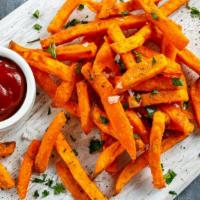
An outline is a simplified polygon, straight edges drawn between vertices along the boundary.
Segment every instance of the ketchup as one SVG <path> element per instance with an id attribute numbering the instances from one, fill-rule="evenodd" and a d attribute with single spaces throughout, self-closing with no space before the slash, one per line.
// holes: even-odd
<path id="1" fill-rule="evenodd" d="M 22 71 L 17 64 L 10 60 L 6 58 L 0 57 L 0 121 L 2 121 L 8 118 L 14 114 L 20 107 L 22 104 L 24 100 L 26 91 L 26 82 L 25 77 Z"/>

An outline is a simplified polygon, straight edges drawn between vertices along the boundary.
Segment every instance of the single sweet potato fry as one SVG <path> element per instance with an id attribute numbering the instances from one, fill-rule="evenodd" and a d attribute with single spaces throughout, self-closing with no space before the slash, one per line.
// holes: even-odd
<path id="1" fill-rule="evenodd" d="M 115 89 L 115 93 L 118 94 L 123 92 L 151 78 L 161 73 L 165 70 L 167 63 L 167 62 L 164 55 L 160 54 L 162 55 L 155 56 L 152 58 L 139 63 L 137 63 L 130 69 L 125 72 L 121 77 L 117 83 Z M 153 59 L 157 61 L 154 64 L 152 61 Z M 119 89 L 118 85 L 122 85 L 121 86 Z"/>
<path id="2" fill-rule="evenodd" d="M 71 80 L 72 72 L 71 68 L 67 65 L 63 63 L 48 57 L 44 56 L 37 52 L 25 52 L 24 55 L 26 59 L 26 60 L 30 65 L 32 67 L 40 70 L 51 74 L 56 76 L 61 79 L 65 81 L 69 81 Z"/>
<path id="3" fill-rule="evenodd" d="M 81 126 L 84 132 L 87 134 L 92 130 L 93 126 L 93 124 L 90 115 L 91 110 L 89 97 L 87 83 L 83 81 L 81 81 L 76 84 L 78 100 L 78 105 L 80 114 Z"/>
<path id="4" fill-rule="evenodd" d="M 141 99 L 139 105 L 136 105 L 131 102 L 134 101 L 135 97 L 130 96 L 128 99 L 130 109 L 131 108 L 140 107 L 144 107 L 152 105 L 162 104 L 166 103 L 168 104 L 177 102 L 188 101 L 189 98 L 187 90 L 183 89 L 178 89 L 180 90 L 174 90 L 162 91 L 158 91 L 158 93 L 154 94 L 153 95 L 151 91 L 151 93 L 141 94 Z"/>
<path id="5" fill-rule="evenodd" d="M 16 146 L 16 142 L 14 141 L 10 142 L 8 142 L 0 143 L 0 157 L 6 157 L 11 155 L 14 151 Z"/>
<path id="6" fill-rule="evenodd" d="M 172 105 L 163 105 L 159 107 L 161 110 L 167 114 L 170 120 L 170 122 L 174 123 L 179 129 L 179 131 L 183 132 L 186 135 L 190 134 L 194 129 L 194 125 L 190 122 L 187 116 L 181 109 L 176 107 Z"/>
<path id="7" fill-rule="evenodd" d="M 125 37 L 123 33 L 118 24 L 112 24 L 109 28 L 107 32 L 108 32 L 109 37 L 111 38 L 113 42 L 119 42 L 125 39 Z M 122 59 L 125 64 L 126 68 L 129 69 L 135 64 L 135 60 L 132 53 L 130 52 L 126 52 L 128 53 L 125 53 L 121 55 Z"/>
<path id="8" fill-rule="evenodd" d="M 57 88 L 57 86 L 53 79 L 45 72 L 43 72 L 39 70 L 33 69 L 34 76 L 38 85 L 39 85 L 41 89 L 45 91 L 45 92 L 49 97 L 53 98 L 56 92 Z"/>
<path id="9" fill-rule="evenodd" d="M 77 25 L 69 29 L 64 30 L 57 33 L 42 40 L 41 39 L 41 44 L 44 49 L 49 47 L 53 41 L 56 45 L 63 44 L 76 38 L 82 36 L 89 36 L 93 35 L 98 36 L 98 35 L 106 33 L 107 30 L 111 24 L 116 23 L 122 28 L 136 28 L 140 27 L 146 23 L 146 19 L 144 15 L 143 14 L 141 15 L 136 15 L 121 17 L 105 20 L 101 20 L 93 22 L 91 22 L 87 24 L 83 24 Z"/>
<path id="10" fill-rule="evenodd" d="M 27 192 L 30 179 L 30 178 L 32 174 L 35 158 L 37 154 L 40 145 L 40 141 L 36 140 L 33 140 L 29 146 L 26 152 L 23 157 L 23 160 L 20 167 L 19 172 L 17 184 L 17 192 L 20 200 L 21 199 L 25 199 L 26 197 Z"/>
<path id="11" fill-rule="evenodd" d="M 56 164 L 56 171 L 58 175 L 61 179 L 66 189 L 69 190 L 69 191 L 75 199 L 76 200 L 90 200 L 89 196 L 85 193 L 73 177 L 70 171 L 63 161 L 58 161 Z"/>
<path id="12" fill-rule="evenodd" d="M 101 19 L 108 18 L 109 16 L 109 10 L 113 8 L 116 2 L 116 0 L 102 0 L 101 5 L 101 9 L 98 14 L 99 15 L 97 15 L 99 19 Z"/>
<path id="13" fill-rule="evenodd" d="M 66 0 L 64 4 L 62 6 L 58 11 L 57 13 L 49 25 L 47 30 L 49 31 L 47 32 L 54 33 L 58 32 L 63 29 L 66 22 L 68 18 L 75 8 L 79 5 L 81 1 L 79 0 Z"/>
<path id="14" fill-rule="evenodd" d="M 53 147 L 56 141 L 56 139 L 60 132 L 61 128 L 65 125 L 66 121 L 65 115 L 63 112 L 59 112 L 61 113 L 58 113 L 43 136 L 39 150 L 36 156 L 35 163 L 35 170 L 40 173 L 43 173 L 46 169 L 48 165 L 49 159 L 50 158 Z"/>
<path id="15" fill-rule="evenodd" d="M 197 73 L 200 74 L 200 60 L 197 56 L 187 49 L 185 49 L 181 51 L 178 51 L 178 61 L 179 61 L 186 65 Z"/>
<path id="16" fill-rule="evenodd" d="M 106 42 L 104 42 L 97 53 L 97 54 L 94 61 L 93 66 L 92 72 L 95 74 L 99 74 L 102 73 L 105 68 L 106 68 L 110 69 L 113 73 L 117 73 L 119 71 L 114 59 L 114 54 L 111 49 L 109 44 Z"/>
<path id="17" fill-rule="evenodd" d="M 5 167 L 0 163 L 0 178 L 1 176 L 0 181 L 0 189 L 6 190 L 4 189 L 10 189 L 15 187 L 15 182 L 14 180 L 9 173 Z"/>
<path id="18" fill-rule="evenodd" d="M 153 118 L 153 122 L 150 135 L 150 144 L 148 158 L 150 168 L 153 179 L 153 183 L 154 187 L 159 189 L 165 187 L 165 181 L 162 172 L 160 155 L 161 153 L 161 147 L 162 139 L 165 129 L 166 118 L 165 114 L 159 111 L 156 111 L 154 114 Z"/>
<path id="19" fill-rule="evenodd" d="M 199 79 L 193 84 L 192 85 L 190 89 L 190 92 L 191 100 L 193 108 L 195 115 L 196 120 L 199 127 L 200 127 L 200 79 Z"/>
<path id="20" fill-rule="evenodd" d="M 128 38 L 125 38 L 125 39 L 115 43 L 111 44 L 112 49 L 117 53 L 122 54 L 122 53 L 126 53 L 140 46 L 151 36 L 152 32 L 151 25 L 145 25 L 145 26 L 141 28 L 138 32 Z"/>
<path id="21" fill-rule="evenodd" d="M 135 162 L 131 161 L 122 171 L 121 173 L 120 173 L 115 186 L 115 192 L 116 194 L 120 192 L 125 185 L 137 174 L 144 168 L 148 165 L 148 152 L 145 152 L 137 158 Z M 162 141 L 162 153 L 166 152 L 168 150 L 178 143 L 185 139 L 188 136 L 184 135 L 172 135 L 168 138 L 167 138 Z"/>
<path id="22" fill-rule="evenodd" d="M 91 85 L 94 89 L 99 95 L 109 120 L 113 128 L 117 138 L 121 144 L 127 151 L 133 160 L 136 158 L 136 148 L 135 141 L 132 135 L 133 131 L 130 123 L 125 113 L 122 105 L 119 100 L 119 99 L 116 101 L 112 103 L 111 100 L 109 103 L 110 98 L 112 101 L 113 97 L 113 89 L 112 84 L 108 81 L 104 75 L 99 75 L 95 76 L 91 71 L 91 63 L 88 63 L 82 67 L 82 73 L 87 81 L 90 82 Z M 117 96 L 114 96 L 114 100 L 115 98 Z M 118 115 L 115 114 L 118 113 Z"/>
<path id="23" fill-rule="evenodd" d="M 56 149 L 59 155 L 65 163 L 69 169 L 74 179 L 80 186 L 91 199 L 101 200 L 105 200 L 107 199 L 101 192 L 95 184 L 95 183 L 90 180 L 87 174 L 81 165 L 67 141 L 65 140 L 64 135 L 60 132 L 56 140 L 56 145 L 55 143 Z"/>
<path id="24" fill-rule="evenodd" d="M 65 45 L 57 47 L 56 50 L 57 59 L 60 60 L 67 60 L 78 61 L 82 59 L 87 59 L 94 58 L 96 54 L 97 49 L 97 45 L 96 47 L 95 43 L 86 43 L 88 42 L 81 44 Z"/>
<path id="25" fill-rule="evenodd" d="M 145 10 L 147 18 L 162 31 L 165 36 L 176 48 L 180 50 L 184 49 L 187 45 L 189 41 L 187 37 L 183 34 L 178 26 L 171 20 L 166 17 L 162 12 L 152 1 L 148 1 L 144 2 L 143 0 L 137 0 L 140 4 L 143 9 Z"/>

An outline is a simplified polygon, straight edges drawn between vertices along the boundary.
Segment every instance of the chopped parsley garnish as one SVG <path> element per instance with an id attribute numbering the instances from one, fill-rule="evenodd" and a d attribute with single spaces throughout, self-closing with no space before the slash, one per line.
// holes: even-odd
<path id="1" fill-rule="evenodd" d="M 122 14 L 120 15 L 124 16 L 128 16 L 129 15 L 129 11 L 124 11 L 120 13 Z"/>
<path id="2" fill-rule="evenodd" d="M 124 0 L 120 0 L 120 2 L 124 2 Z"/>
<path id="3" fill-rule="evenodd" d="M 63 185 L 64 184 L 58 183 L 56 183 L 56 185 L 52 187 L 54 191 L 54 194 L 57 195 L 61 193 L 65 193 L 65 189 Z"/>
<path id="4" fill-rule="evenodd" d="M 42 28 L 43 27 L 39 24 L 34 24 L 33 28 L 38 31 L 40 31 Z"/>
<path id="5" fill-rule="evenodd" d="M 73 27 L 74 26 L 78 24 L 86 24 L 89 22 L 87 21 L 76 19 L 72 19 L 70 22 L 69 20 L 65 26 L 65 28 Z"/>
<path id="6" fill-rule="evenodd" d="M 84 9 L 84 5 L 82 4 L 81 3 L 78 7 L 78 10 L 81 11 Z"/>
<path id="7" fill-rule="evenodd" d="M 158 20 L 159 19 L 157 13 L 156 12 L 152 12 L 151 15 L 154 20 Z"/>
<path id="8" fill-rule="evenodd" d="M 157 61 L 156 60 L 154 56 L 152 59 L 152 65 L 155 65 Z"/>
<path id="9" fill-rule="evenodd" d="M 169 191 L 169 194 L 173 196 L 177 196 L 177 193 L 174 191 Z"/>
<path id="10" fill-rule="evenodd" d="M 187 110 L 189 107 L 189 103 L 190 102 L 186 101 L 184 102 L 183 103 L 183 110 Z"/>
<path id="11" fill-rule="evenodd" d="M 142 62 L 142 54 L 139 52 L 135 50 L 132 50 L 132 53 L 135 55 L 136 63 L 138 63 Z"/>
<path id="12" fill-rule="evenodd" d="M 136 101 L 139 102 L 141 101 L 141 95 L 139 93 L 135 93 L 135 95 L 134 96 Z"/>
<path id="13" fill-rule="evenodd" d="M 102 148 L 103 142 L 97 139 L 92 139 L 90 142 L 89 147 L 89 151 L 91 154 L 95 152 L 100 151 Z"/>
<path id="14" fill-rule="evenodd" d="M 42 174 L 42 177 L 40 178 L 34 178 L 32 181 L 32 183 L 44 183 L 46 180 L 47 174 Z"/>
<path id="15" fill-rule="evenodd" d="M 134 138 L 136 139 L 140 139 L 140 136 L 137 134 L 133 134 Z"/>
<path id="16" fill-rule="evenodd" d="M 158 94 L 159 92 L 159 91 L 155 89 L 155 90 L 152 91 L 151 94 L 152 95 Z"/>
<path id="17" fill-rule="evenodd" d="M 174 86 L 183 86 L 183 82 L 182 79 L 178 78 L 172 78 L 172 82 Z"/>
<path id="18" fill-rule="evenodd" d="M 52 179 L 48 179 L 46 183 L 44 184 L 47 185 L 45 186 L 52 187 L 53 181 Z"/>
<path id="19" fill-rule="evenodd" d="M 76 73 L 77 75 L 81 75 L 82 63 L 80 62 L 78 62 L 76 66 Z"/>
<path id="20" fill-rule="evenodd" d="M 109 119 L 106 117 L 102 115 L 100 115 L 100 119 L 102 123 L 106 125 L 109 124 Z"/>
<path id="21" fill-rule="evenodd" d="M 38 9 L 33 13 L 33 17 L 37 18 L 37 20 L 40 16 L 40 11 Z"/>
<path id="22" fill-rule="evenodd" d="M 176 176 L 176 173 L 172 170 L 168 170 L 168 171 L 164 176 L 166 183 L 169 185 L 173 180 Z"/>
<path id="23" fill-rule="evenodd" d="M 51 43 L 47 50 L 47 52 L 51 54 L 52 58 L 56 59 L 57 55 L 56 54 L 56 46 L 54 42 L 52 43 Z"/>
<path id="24" fill-rule="evenodd" d="M 40 38 L 37 38 L 37 39 L 26 42 L 29 44 L 34 43 L 40 41 Z"/>
<path id="25" fill-rule="evenodd" d="M 120 72 L 123 73 L 127 70 L 126 69 L 124 62 L 120 59 L 118 60 L 114 61 L 118 64 Z"/>
<path id="26" fill-rule="evenodd" d="M 161 165 L 162 171 L 164 171 L 164 167 L 162 162 Z"/>
<path id="27" fill-rule="evenodd" d="M 39 193 L 37 189 L 33 194 L 33 196 L 36 200 L 39 196 Z"/>
<path id="28" fill-rule="evenodd" d="M 78 156 L 78 153 L 76 149 L 74 149 L 72 150 L 75 155 Z"/>
<path id="29" fill-rule="evenodd" d="M 129 106 L 129 103 L 127 102 L 123 104 L 123 106 L 124 110 L 128 110 Z"/>
<path id="30" fill-rule="evenodd" d="M 51 113 L 51 106 L 50 108 L 49 106 L 47 115 L 51 115 L 52 111 Z"/>
<path id="31" fill-rule="evenodd" d="M 147 113 L 147 117 L 150 118 L 152 118 L 157 109 L 152 107 L 147 107 L 146 109 Z"/>
<path id="32" fill-rule="evenodd" d="M 44 198 L 48 196 L 49 195 L 49 191 L 45 190 L 42 192 L 42 198 Z"/>
<path id="33" fill-rule="evenodd" d="M 200 20 L 200 12 L 198 8 L 194 7 L 190 7 L 188 3 L 186 6 L 186 8 L 190 10 L 191 17 L 194 18 L 199 18 Z"/>

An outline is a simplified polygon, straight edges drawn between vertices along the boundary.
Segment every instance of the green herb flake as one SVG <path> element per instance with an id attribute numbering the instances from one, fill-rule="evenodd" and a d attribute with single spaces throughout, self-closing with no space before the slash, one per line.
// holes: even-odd
<path id="1" fill-rule="evenodd" d="M 129 11 L 124 11 L 120 13 L 122 14 L 120 15 L 124 16 L 128 16 L 129 15 Z"/>
<path id="2" fill-rule="evenodd" d="M 42 28 L 43 27 L 39 24 L 34 24 L 33 28 L 38 31 L 40 31 Z"/>
<path id="3" fill-rule="evenodd" d="M 139 93 L 135 93 L 135 95 L 134 96 L 136 101 L 139 102 L 141 101 L 141 95 Z"/>
<path id="4" fill-rule="evenodd" d="M 27 41 L 27 44 L 30 44 L 40 41 L 40 38 L 35 39 L 30 41 Z"/>
<path id="5" fill-rule="evenodd" d="M 38 190 L 35 190 L 34 194 L 33 192 L 33 196 L 36 200 L 39 196 L 39 194 Z"/>
<path id="6" fill-rule="evenodd" d="M 139 135 L 134 133 L 133 135 L 135 139 L 140 139 L 141 137 Z"/>
<path id="7" fill-rule="evenodd" d="M 152 118 L 157 109 L 152 107 L 147 107 L 146 109 L 147 113 L 147 117 L 150 118 Z"/>
<path id="8" fill-rule="evenodd" d="M 44 183 L 46 180 L 47 174 L 43 174 L 42 177 L 43 178 L 34 178 L 32 181 L 32 183 Z"/>
<path id="9" fill-rule="evenodd" d="M 142 54 L 139 52 L 135 50 L 132 50 L 132 53 L 135 55 L 136 63 L 138 63 L 142 62 Z"/>
<path id="10" fill-rule="evenodd" d="M 47 52 L 51 54 L 52 58 L 56 59 L 57 58 L 56 51 L 56 46 L 54 42 L 52 43 L 51 43 L 47 50 Z"/>
<path id="11" fill-rule="evenodd" d="M 200 20 L 200 12 L 198 8 L 194 7 L 190 7 L 188 3 L 187 2 L 186 7 L 189 11 L 190 9 L 190 14 L 192 18 L 199 18 Z"/>
<path id="12" fill-rule="evenodd" d="M 179 78 L 172 78 L 172 82 L 174 86 L 183 86 L 183 80 Z"/>
<path id="13" fill-rule="evenodd" d="M 152 95 L 158 94 L 159 92 L 159 91 L 155 89 L 155 90 L 152 91 L 151 94 Z"/>
<path id="14" fill-rule="evenodd" d="M 40 16 L 40 11 L 37 9 L 33 14 L 33 18 L 34 16 L 37 20 Z"/>
<path id="15" fill-rule="evenodd" d="M 166 183 L 169 185 L 173 180 L 176 176 L 176 173 L 172 170 L 169 169 L 168 171 L 164 176 Z"/>
<path id="16" fill-rule="evenodd" d="M 124 110 L 128 110 L 129 108 L 129 103 L 127 102 L 123 104 L 123 106 Z"/>
<path id="17" fill-rule="evenodd" d="M 161 165 L 162 171 L 164 171 L 164 167 L 162 162 Z"/>
<path id="18" fill-rule="evenodd" d="M 118 64 L 120 72 L 123 74 L 126 70 L 126 68 L 124 62 L 120 59 L 117 61 L 118 60 L 114 61 Z"/>
<path id="19" fill-rule="evenodd" d="M 189 107 L 189 101 L 185 101 L 184 103 L 183 101 L 183 110 L 187 110 Z"/>
<path id="20" fill-rule="evenodd" d="M 155 65 L 157 61 L 156 60 L 154 56 L 152 59 L 152 65 Z"/>
<path id="21" fill-rule="evenodd" d="M 151 15 L 154 20 L 158 20 L 159 18 L 156 12 L 152 12 Z"/>
<path id="22" fill-rule="evenodd" d="M 93 153 L 101 150 L 103 145 L 103 142 L 97 139 L 92 139 L 90 142 L 89 147 L 89 151 L 91 155 Z"/>
<path id="23" fill-rule="evenodd" d="M 47 186 L 51 188 L 53 184 L 53 180 L 52 179 L 48 179 L 46 183 L 44 184 Z"/>
<path id="24" fill-rule="evenodd" d="M 49 191 L 45 190 L 42 192 L 42 198 L 44 198 L 48 196 L 49 195 Z"/>
<path id="25" fill-rule="evenodd" d="M 76 149 L 74 149 L 72 150 L 75 155 L 78 156 L 78 153 Z"/>
<path id="26" fill-rule="evenodd" d="M 53 186 L 54 194 L 57 195 L 63 193 L 65 193 L 65 189 L 63 185 L 64 184 L 58 183 L 57 182 L 55 186 Z"/>
<path id="27" fill-rule="evenodd" d="M 169 191 L 169 194 L 173 196 L 177 196 L 177 193 L 174 191 Z"/>
<path id="28" fill-rule="evenodd" d="M 81 75 L 82 63 L 80 62 L 79 61 L 76 65 L 76 73 L 77 75 Z"/>
<path id="29" fill-rule="evenodd" d="M 65 26 L 65 28 L 67 28 L 75 26 L 78 24 L 87 24 L 88 22 L 88 21 L 76 19 L 72 19 L 70 22 L 69 20 Z"/>
<path id="30" fill-rule="evenodd" d="M 106 117 L 102 115 L 100 115 L 100 121 L 104 124 L 106 125 L 109 124 L 109 119 Z"/>
<path id="31" fill-rule="evenodd" d="M 47 115 L 51 115 L 52 111 L 51 113 L 51 106 L 50 108 L 49 106 Z"/>
<path id="32" fill-rule="evenodd" d="M 124 0 L 120 0 L 120 2 L 124 2 Z"/>
<path id="33" fill-rule="evenodd" d="M 78 7 L 78 10 L 81 11 L 84 9 L 84 5 L 82 4 L 81 3 Z"/>

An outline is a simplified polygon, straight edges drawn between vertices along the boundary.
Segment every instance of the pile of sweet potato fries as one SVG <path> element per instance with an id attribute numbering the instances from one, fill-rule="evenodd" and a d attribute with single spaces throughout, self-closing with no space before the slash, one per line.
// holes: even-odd
<path id="1" fill-rule="evenodd" d="M 115 186 L 115 194 L 119 193 L 130 180 L 145 167 L 150 166 L 154 188 L 164 188 L 166 183 L 163 176 L 160 155 L 187 137 L 194 129 L 194 119 L 200 127 L 200 80 L 196 81 L 189 87 L 182 69 L 182 63 L 200 75 L 200 60 L 190 51 L 186 47 L 189 41 L 182 31 L 182 27 L 167 17 L 189 1 L 187 0 L 170 0 L 158 7 L 159 0 L 130 0 L 126 2 L 118 2 L 114 0 L 104 0 L 97 2 L 90 0 L 67 0 L 59 10 L 49 25 L 47 31 L 53 35 L 40 40 L 42 49 L 29 49 L 21 46 L 11 40 L 9 47 L 21 55 L 31 66 L 38 84 L 52 100 L 52 106 L 63 109 L 72 115 L 80 119 L 81 126 L 85 134 L 89 134 L 94 127 L 98 128 L 104 142 L 103 149 L 97 160 L 93 175 L 96 176 L 104 170 L 118 175 Z M 17 184 L 17 189 L 20 200 L 25 198 L 32 171 L 42 173 L 47 169 L 52 150 L 55 148 L 61 160 L 56 163 L 56 169 L 65 186 L 77 200 L 85 199 L 100 200 L 107 199 L 89 177 L 81 165 L 61 131 L 66 122 L 64 112 L 59 112 L 44 135 L 41 141 L 35 140 L 31 143 L 25 155 L 20 168 Z M 94 21 L 69 27 L 65 26 L 70 15 L 80 4 L 88 6 L 92 11 L 96 13 L 96 17 Z M 14 182 L 7 171 L 0 164 L 0 188 L 4 189 L 14 187 Z M 119 156 L 126 152 L 129 154 L 131 161 L 125 166 L 118 161 Z M 188 101 L 191 102 L 194 112 L 194 116 L 188 108 Z M 131 11 L 141 10 L 145 12 L 141 14 L 131 14 Z M 78 43 L 67 43 L 81 37 Z M 0 157 L 4 150 L 0 144 Z"/>

